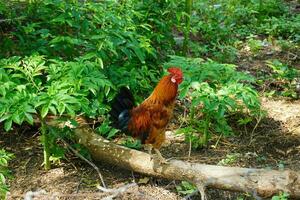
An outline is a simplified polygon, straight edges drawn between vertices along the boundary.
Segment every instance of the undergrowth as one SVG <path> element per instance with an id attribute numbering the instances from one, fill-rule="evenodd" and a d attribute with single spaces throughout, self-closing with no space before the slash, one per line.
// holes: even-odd
<path id="1" fill-rule="evenodd" d="M 8 167 L 9 161 L 14 158 L 14 155 L 8 152 L 4 149 L 1 149 L 0 152 L 0 199 L 5 199 L 6 195 L 6 194 L 9 190 L 9 187 L 7 183 L 7 178 L 11 178 L 12 176 L 10 171 Z"/>
<path id="2" fill-rule="evenodd" d="M 228 118 L 232 115 L 239 113 L 244 113 L 247 124 L 248 123 L 258 118 L 262 115 L 262 111 L 260 109 L 260 102 L 258 98 L 258 94 L 250 84 L 255 81 L 253 77 L 247 74 L 237 71 L 235 65 L 229 64 L 222 64 L 209 60 L 206 61 L 200 58 L 188 58 L 172 56 L 170 62 L 165 64 L 166 67 L 173 66 L 181 66 L 185 75 L 185 80 L 180 87 L 181 91 L 179 95 L 179 99 L 185 99 L 185 103 L 184 106 L 189 109 L 188 115 L 187 119 L 183 119 L 185 122 L 185 127 L 181 129 L 177 132 L 185 134 L 188 141 L 192 141 L 192 146 L 195 148 L 201 147 L 206 144 L 213 133 L 218 133 L 222 135 L 227 136 L 233 133 L 231 128 L 228 122 Z"/>
<path id="3" fill-rule="evenodd" d="M 13 129 L 15 125 L 29 124 L 33 126 L 42 126 L 41 130 L 42 134 L 41 141 L 44 146 L 45 157 L 44 164 L 49 169 L 49 162 L 58 163 L 63 157 L 64 150 L 56 145 L 57 138 L 65 137 L 67 130 L 59 131 L 51 128 L 45 123 L 48 116 L 71 120 L 80 115 L 95 122 L 95 128 L 98 133 L 110 139 L 117 135 L 118 131 L 111 128 L 108 116 L 110 102 L 120 86 L 129 86 L 139 103 L 149 95 L 164 72 L 165 68 L 173 65 L 181 67 L 184 72 L 184 81 L 180 87 L 179 99 L 189 111 L 180 132 L 185 133 L 187 142 L 191 140 L 194 148 L 205 146 L 212 134 L 232 135 L 232 129 L 228 122 L 231 116 L 242 113 L 244 117 L 237 123 L 244 124 L 257 119 L 261 114 L 258 94 L 252 86 L 255 81 L 250 75 L 238 71 L 233 64 L 237 57 L 240 43 L 245 41 L 249 43 L 253 52 L 258 54 L 263 45 L 256 38 L 273 37 L 289 48 L 289 42 L 299 42 L 299 15 L 295 15 L 289 8 L 284 1 L 278 0 L 261 1 L 257 0 L 246 1 L 242 0 L 195 1 L 186 8 L 184 1 L 167 0 L 157 1 L 84 1 L 40 0 L 23 1 L 22 0 L 0 2 L 0 121 L 7 132 Z M 267 65 L 274 71 L 272 79 L 285 82 L 290 87 L 298 73 L 281 63 L 270 61 Z M 128 139 L 124 145 L 134 148 L 139 148 L 141 143 Z M 281 95 L 292 96 L 296 95 L 285 90 Z"/>

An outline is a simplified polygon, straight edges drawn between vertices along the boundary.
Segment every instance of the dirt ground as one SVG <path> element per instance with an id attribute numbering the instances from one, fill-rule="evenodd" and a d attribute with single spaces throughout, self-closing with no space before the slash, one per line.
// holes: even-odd
<path id="1" fill-rule="evenodd" d="M 196 151 L 192 151 L 190 157 L 188 157 L 189 145 L 184 142 L 182 137 L 174 135 L 170 132 L 167 133 L 168 138 L 162 152 L 165 157 L 174 157 L 192 162 L 211 164 L 216 164 L 225 160 L 230 155 L 234 155 L 235 159 L 226 163 L 229 166 L 235 166 L 259 168 L 285 169 L 300 170 L 300 101 L 292 101 L 284 99 L 269 99 L 263 98 L 262 101 L 263 108 L 269 112 L 267 118 L 262 121 L 251 136 L 252 127 L 241 128 L 234 137 L 226 138 L 222 137 L 218 142 L 218 137 L 212 138 L 207 148 Z M 48 172 L 44 171 L 42 165 L 42 148 L 39 142 L 39 135 L 37 131 L 27 130 L 23 127 L 14 132 L 2 135 L 2 143 L 7 149 L 15 154 L 16 158 L 12 161 L 10 166 L 13 171 L 14 178 L 10 181 L 11 188 L 8 199 L 23 199 L 25 194 L 31 192 L 45 193 L 46 195 L 37 197 L 32 199 L 100 199 L 109 195 L 109 193 L 104 193 L 97 189 L 98 181 L 98 176 L 94 169 L 87 164 L 70 153 L 66 156 L 67 158 Z M 157 199 L 166 200 L 181 199 L 185 196 L 180 196 L 176 191 L 176 187 L 180 182 L 147 177 L 130 171 L 124 170 L 116 166 L 112 166 L 101 163 L 97 163 L 106 183 L 109 188 L 117 188 L 132 182 L 139 184 L 130 188 L 124 193 L 120 194 L 117 199 Z M 207 189 L 208 199 L 238 199 L 238 197 L 243 197 L 243 199 L 251 199 L 250 195 L 212 189 Z M 200 199 L 200 195 L 195 195 L 191 199 Z"/>

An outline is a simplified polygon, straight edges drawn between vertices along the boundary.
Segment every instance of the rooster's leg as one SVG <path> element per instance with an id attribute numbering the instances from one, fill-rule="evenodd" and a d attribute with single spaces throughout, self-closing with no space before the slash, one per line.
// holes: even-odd
<path id="1" fill-rule="evenodd" d="M 154 148 L 155 154 L 156 154 L 158 159 L 161 164 L 165 164 L 169 162 L 161 155 L 161 154 L 159 150 L 155 148 L 150 144 L 145 144 L 144 147 L 145 150 L 148 151 L 149 155 L 150 154 L 152 160 L 153 156 L 152 151 Z"/>
<path id="2" fill-rule="evenodd" d="M 144 149 L 149 152 L 147 153 L 151 155 L 149 156 L 152 156 L 152 152 L 153 146 L 150 144 L 144 144 Z"/>
<path id="3" fill-rule="evenodd" d="M 161 164 L 165 164 L 169 162 L 163 157 L 158 149 L 154 148 L 155 153 L 156 153 Z"/>

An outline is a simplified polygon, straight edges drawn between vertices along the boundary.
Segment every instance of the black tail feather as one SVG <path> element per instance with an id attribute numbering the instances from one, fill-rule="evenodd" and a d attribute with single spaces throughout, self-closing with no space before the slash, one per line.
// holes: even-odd
<path id="1" fill-rule="evenodd" d="M 126 132 L 127 130 L 127 126 L 130 119 L 130 115 L 129 111 L 134 107 L 134 98 L 131 92 L 128 88 L 124 87 L 122 87 L 119 92 L 113 100 L 111 105 L 111 109 L 110 113 L 111 119 L 113 122 L 114 127 Z"/>

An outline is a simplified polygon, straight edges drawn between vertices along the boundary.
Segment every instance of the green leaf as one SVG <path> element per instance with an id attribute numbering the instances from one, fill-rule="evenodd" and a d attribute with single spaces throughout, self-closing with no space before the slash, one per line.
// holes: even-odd
<path id="1" fill-rule="evenodd" d="M 25 118 L 27 122 L 31 125 L 33 125 L 34 121 L 32 115 L 29 113 L 25 113 Z"/>
<path id="2" fill-rule="evenodd" d="M 20 113 L 16 112 L 12 115 L 12 118 L 13 122 L 14 122 L 20 125 L 21 123 Z"/>
<path id="3" fill-rule="evenodd" d="M 191 87 L 187 86 L 186 87 L 181 90 L 180 89 L 179 99 L 183 99 L 187 94 L 190 88 Z"/>
<path id="4" fill-rule="evenodd" d="M 64 112 L 66 108 L 66 105 L 64 103 L 60 103 L 59 105 L 58 103 L 57 109 L 60 115 L 62 115 Z"/>
<path id="5" fill-rule="evenodd" d="M 139 59 L 142 63 L 145 63 L 145 59 L 144 54 L 141 50 L 140 48 L 134 46 L 132 47 L 131 47 Z"/>
<path id="6" fill-rule="evenodd" d="M 6 157 L 1 157 L 0 160 L 0 165 L 3 166 L 8 166 L 8 161 Z"/>
<path id="7" fill-rule="evenodd" d="M 73 108 L 70 106 L 66 105 L 67 113 L 71 116 L 75 116 L 75 112 Z"/>
<path id="8" fill-rule="evenodd" d="M 52 106 L 49 106 L 50 111 L 55 115 L 57 115 L 57 112 L 55 107 L 51 105 Z"/>
<path id="9" fill-rule="evenodd" d="M 49 110 L 49 105 L 45 105 L 42 107 L 41 114 L 42 119 L 43 118 L 48 114 Z"/>
<path id="10" fill-rule="evenodd" d="M 5 115 L 0 118 L 0 122 L 4 121 L 5 120 L 6 120 L 12 116 L 12 114 L 7 114 Z"/>
<path id="11" fill-rule="evenodd" d="M 95 52 L 92 52 L 88 53 L 83 56 L 82 57 L 83 60 L 88 60 L 92 58 L 97 57 L 97 54 Z"/>
<path id="12" fill-rule="evenodd" d="M 11 130 L 12 124 L 12 119 L 9 119 L 5 121 L 4 126 L 5 131 L 7 131 Z"/>
<path id="13" fill-rule="evenodd" d="M 48 104 L 49 101 L 47 100 L 40 100 L 36 103 L 35 103 L 34 107 L 36 108 L 44 104 Z"/>
<path id="14" fill-rule="evenodd" d="M 6 180 L 4 174 L 0 173 L 0 177 L 1 185 L 3 182 L 4 184 Z M 6 166 L 5 164 L 4 166 Z"/>
<path id="15" fill-rule="evenodd" d="M 103 61 L 101 58 L 97 58 L 96 61 L 96 62 L 100 64 L 100 68 L 103 69 L 104 68 Z"/>
<path id="16" fill-rule="evenodd" d="M 71 124 L 72 125 L 75 127 L 76 127 L 80 124 L 76 121 L 77 120 L 71 119 L 69 121 Z"/>
<path id="17" fill-rule="evenodd" d="M 109 132 L 108 136 L 106 137 L 109 139 L 115 136 L 116 133 L 120 131 L 116 129 L 111 129 Z"/>

